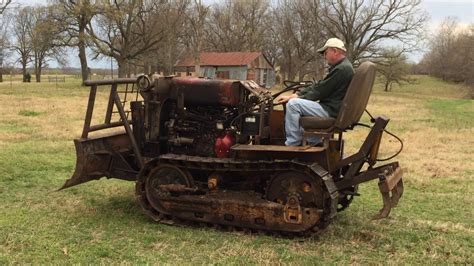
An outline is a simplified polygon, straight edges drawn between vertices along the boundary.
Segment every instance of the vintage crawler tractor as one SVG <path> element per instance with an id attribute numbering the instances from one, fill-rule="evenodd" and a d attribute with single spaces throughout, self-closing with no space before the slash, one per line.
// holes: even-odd
<path id="1" fill-rule="evenodd" d="M 302 117 L 300 123 L 304 129 L 304 137 L 320 136 L 324 145 L 290 147 L 284 145 L 284 110 L 276 110 L 273 101 L 278 95 L 289 90 L 296 90 L 309 84 L 303 83 L 288 83 L 286 89 L 273 95 L 252 81 L 218 80 L 195 78 L 163 77 L 153 81 L 144 75 L 136 79 L 126 79 L 87 81 L 90 93 L 82 136 L 74 140 L 77 154 L 77 163 L 75 172 L 62 188 L 66 188 L 103 177 L 136 181 L 136 198 L 146 214 L 158 222 L 192 221 L 199 225 L 213 225 L 240 229 L 300 235 L 310 234 L 326 226 L 337 213 L 347 207 L 357 193 L 358 184 L 377 179 L 383 200 L 383 208 L 376 217 L 387 217 L 403 193 L 402 171 L 397 161 L 376 167 L 379 146 L 388 118 L 374 117 L 370 132 L 357 153 L 347 156 L 343 154 L 344 146 L 343 133 L 355 127 L 363 113 L 373 86 L 375 71 L 373 63 L 365 62 L 358 68 L 350 85 L 337 118 Z M 104 86 L 111 88 L 102 123 L 91 125 L 97 89 Z M 112 128 L 122 130 L 110 132 Z"/>

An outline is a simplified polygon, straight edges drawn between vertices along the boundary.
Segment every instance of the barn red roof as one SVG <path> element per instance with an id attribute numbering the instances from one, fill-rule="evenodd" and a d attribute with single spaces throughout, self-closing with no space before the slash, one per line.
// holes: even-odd
<path id="1" fill-rule="evenodd" d="M 251 63 L 263 53 L 260 52 L 204 52 L 200 54 L 200 66 L 238 66 L 247 65 Z M 179 66 L 190 67 L 195 66 L 194 58 L 192 57 L 182 59 L 174 66 Z"/>

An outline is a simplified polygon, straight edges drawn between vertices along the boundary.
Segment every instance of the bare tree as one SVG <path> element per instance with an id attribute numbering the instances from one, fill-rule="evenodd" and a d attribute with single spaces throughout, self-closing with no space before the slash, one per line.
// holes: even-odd
<path id="1" fill-rule="evenodd" d="M 0 14 L 4 14 L 3 13 L 7 7 L 12 1 L 13 0 L 0 0 Z"/>
<path id="2" fill-rule="evenodd" d="M 187 47 L 192 49 L 195 63 L 195 73 L 200 74 L 200 54 L 202 50 L 204 35 L 204 30 L 206 19 L 209 13 L 210 7 L 203 5 L 201 0 L 194 0 L 193 5 L 190 5 L 186 13 L 186 25 L 184 35 L 184 41 L 187 45 Z"/>
<path id="3" fill-rule="evenodd" d="M 81 73 L 83 84 L 89 77 L 89 71 L 86 52 L 87 43 L 88 35 L 87 37 L 86 27 L 91 21 L 97 10 L 95 6 L 95 1 L 87 0 L 51 0 L 52 13 L 52 17 L 59 30 L 58 40 L 62 42 L 62 45 L 70 47 L 76 47 L 79 52 L 78 56 L 81 64 Z"/>
<path id="4" fill-rule="evenodd" d="M 318 14 L 320 9 L 318 1 L 308 0 L 296 1 L 282 0 L 272 10 L 271 30 L 272 34 L 272 44 L 278 48 L 276 61 L 279 66 L 284 79 L 294 80 L 297 76 L 301 81 L 308 73 L 313 77 L 320 76 L 320 72 L 323 62 L 322 57 L 318 55 L 317 50 L 324 42 L 325 37 L 317 20 Z"/>
<path id="5" fill-rule="evenodd" d="M 437 33 L 431 39 L 430 47 L 431 51 L 430 65 L 431 73 L 436 76 L 441 78 L 444 80 L 449 80 L 450 72 L 455 71 L 449 68 L 452 66 L 454 53 L 452 51 L 456 38 L 456 28 L 458 27 L 458 23 L 456 19 L 451 17 L 449 17 L 444 20 L 439 29 Z"/>
<path id="6" fill-rule="evenodd" d="M 32 43 L 30 34 L 33 22 L 33 9 L 30 7 L 25 7 L 18 9 L 14 15 L 13 21 L 13 25 L 12 29 L 14 38 L 13 43 L 11 47 L 14 52 L 18 54 L 19 57 L 17 61 L 20 63 L 22 68 L 23 82 L 26 82 L 27 66 L 31 59 L 32 47 L 31 43 Z"/>
<path id="7" fill-rule="evenodd" d="M 319 18 L 321 24 L 327 32 L 328 37 L 338 37 L 342 39 L 346 45 L 348 58 L 353 62 L 360 59 L 367 58 L 371 58 L 380 56 L 379 52 L 384 40 L 393 40 L 398 42 L 403 45 L 402 49 L 404 52 L 416 49 L 423 33 L 423 27 L 428 18 L 425 12 L 422 11 L 420 6 L 421 0 L 374 0 L 370 1 L 356 0 L 351 1 L 339 0 L 323 0 L 323 6 Z"/>
<path id="8" fill-rule="evenodd" d="M 459 34 L 453 47 L 453 51 L 461 51 L 454 56 L 457 60 L 454 61 L 453 67 L 456 67 L 457 73 L 458 78 L 457 79 L 467 84 L 470 88 L 470 96 L 472 100 L 474 97 L 474 24 L 470 24 L 469 28 Z"/>
<path id="9" fill-rule="evenodd" d="M 123 1 L 106 1 L 100 2 L 99 13 L 88 26 L 87 30 L 91 37 L 91 40 L 94 44 L 93 49 L 97 56 L 105 56 L 114 58 L 117 62 L 119 69 L 119 77 L 125 77 L 128 71 L 128 64 L 140 58 L 146 54 L 157 50 L 161 41 L 166 40 L 166 34 L 168 30 L 175 30 L 173 23 L 183 14 L 176 14 L 173 16 L 167 16 L 169 12 L 179 1 L 163 1 L 157 2 L 149 0 L 133 1 Z"/>
<path id="10" fill-rule="evenodd" d="M 381 75 L 382 81 L 384 84 L 384 91 L 391 91 L 394 83 L 401 85 L 404 83 L 412 83 L 415 81 L 409 77 L 410 71 L 410 66 L 407 62 L 407 58 L 401 50 L 392 47 L 390 48 L 386 48 L 380 51 L 381 57 L 376 61 L 377 65 L 377 70 Z"/>
<path id="11" fill-rule="evenodd" d="M 470 98 L 474 97 L 474 77 L 473 73 L 474 65 L 474 24 L 471 24 L 467 29 L 461 30 L 456 19 L 447 17 L 431 39 L 429 51 L 425 54 L 421 63 L 429 74 L 447 81 L 463 82 L 470 87 Z"/>
<path id="12" fill-rule="evenodd" d="M 174 20 L 169 22 L 172 26 L 172 30 L 166 31 L 166 38 L 162 42 L 161 48 L 155 55 L 158 60 L 159 64 L 159 68 L 166 74 L 172 74 L 174 70 L 173 68 L 178 58 L 187 52 L 190 47 L 189 41 L 188 30 L 187 19 L 185 15 L 187 10 L 190 3 L 189 1 L 183 1 L 177 5 L 170 11 L 172 15 L 178 17 Z"/>
<path id="13" fill-rule="evenodd" d="M 35 7 L 32 14 L 33 14 L 32 26 L 29 32 L 30 36 L 35 76 L 36 82 L 40 82 L 41 78 L 42 70 L 50 59 L 54 59 L 61 63 L 64 61 L 60 47 L 61 47 L 60 38 L 57 37 L 60 31 L 58 26 L 50 15 L 48 8 L 44 7 Z"/>
<path id="14" fill-rule="evenodd" d="M 227 0 L 221 4 L 215 4 L 210 13 L 207 25 L 205 32 L 207 41 L 210 49 L 217 51 L 223 51 L 227 52 L 234 51 L 260 51 L 264 46 L 264 36 L 266 31 L 265 24 L 265 19 L 268 15 L 270 2 L 267 0 Z"/>
<path id="15" fill-rule="evenodd" d="M 430 73 L 444 80 L 457 81 L 464 81 L 471 77 L 474 57 L 474 23 L 466 30 L 460 30 L 457 20 L 453 18 L 447 18 L 441 25 L 440 27 L 431 39 L 429 52 L 426 54 L 424 58 L 427 62 Z"/>
<path id="16" fill-rule="evenodd" d="M 3 75 L 6 58 L 10 56 L 10 49 L 9 29 L 11 18 L 11 16 L 4 13 L 3 13 L 1 17 L 0 18 L 0 82 L 3 82 Z"/>

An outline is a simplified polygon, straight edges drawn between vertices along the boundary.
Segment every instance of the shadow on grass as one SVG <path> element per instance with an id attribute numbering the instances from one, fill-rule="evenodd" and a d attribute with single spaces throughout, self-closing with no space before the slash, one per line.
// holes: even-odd
<path id="1" fill-rule="evenodd" d="M 214 227 L 209 225 L 196 223 L 188 223 L 171 225 L 155 222 L 142 211 L 141 207 L 134 197 L 128 193 L 125 195 L 115 195 L 105 196 L 99 199 L 95 197 L 84 199 L 83 200 L 88 209 L 93 210 L 85 216 L 84 211 L 79 209 L 74 212 L 77 219 L 84 219 L 100 221 L 107 224 L 112 223 L 119 223 L 123 226 L 131 225 L 138 227 L 154 228 L 162 231 L 167 234 L 179 234 L 180 231 L 198 235 L 206 235 L 210 234 L 223 237 L 230 236 L 245 237 L 262 237 L 268 241 L 272 241 L 276 239 L 283 241 L 295 241 L 303 243 L 322 242 L 332 242 L 343 241 L 349 239 L 362 239 L 366 243 L 379 235 L 371 230 L 375 227 L 369 218 L 372 216 L 362 212 L 358 214 L 351 211 L 346 211 L 339 213 L 327 227 L 310 236 L 300 237 L 287 236 L 270 232 L 265 232 L 233 231 L 226 227 Z"/>

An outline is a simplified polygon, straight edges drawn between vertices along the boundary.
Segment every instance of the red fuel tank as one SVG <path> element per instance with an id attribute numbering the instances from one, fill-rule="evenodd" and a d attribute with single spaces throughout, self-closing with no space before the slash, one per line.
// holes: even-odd
<path id="1" fill-rule="evenodd" d="M 217 158 L 225 158 L 229 157 L 230 148 L 235 144 L 235 137 L 233 133 L 231 132 L 227 132 L 222 135 L 216 139 L 214 149 Z"/>

